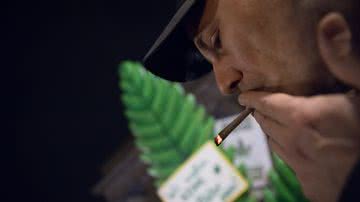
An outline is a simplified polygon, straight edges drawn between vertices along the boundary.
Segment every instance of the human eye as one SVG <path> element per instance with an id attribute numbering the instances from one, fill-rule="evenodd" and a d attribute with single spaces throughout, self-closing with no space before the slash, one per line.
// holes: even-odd
<path id="1" fill-rule="evenodd" d="M 211 42 L 211 37 L 212 35 L 208 34 L 211 36 L 207 38 L 202 35 L 200 35 L 194 38 L 194 41 L 195 45 L 199 51 L 203 56 L 205 59 L 211 63 L 215 60 L 213 59 L 216 58 L 216 52 L 213 48 Z M 203 40 L 204 38 L 208 40 Z"/>
<path id="2" fill-rule="evenodd" d="M 211 39 L 211 43 L 213 48 L 216 52 L 219 52 L 222 48 L 222 43 L 220 34 L 220 30 L 218 28 L 214 33 Z"/>

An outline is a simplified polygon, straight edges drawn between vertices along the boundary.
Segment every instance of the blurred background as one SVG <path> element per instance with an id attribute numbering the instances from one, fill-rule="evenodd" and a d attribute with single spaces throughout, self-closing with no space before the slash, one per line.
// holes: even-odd
<path id="1" fill-rule="evenodd" d="M 176 2 L 163 0 L 137 1 L 129 0 L 47 1 L 37 0 L 31 1 L 13 0 L 3 2 L 5 25 L 1 29 L 5 36 L 2 40 L 5 51 L 2 68 L 16 77 L 3 79 L 5 90 L 15 100 L 9 102 L 11 109 L 4 105 L 9 114 L 5 123 L 11 131 L 11 141 L 15 136 L 15 154 L 12 146 L 8 144 L 7 138 L 2 141 L 6 150 L 5 156 L 11 166 L 11 175 L 4 173 L 8 181 L 2 201 L 97 201 L 104 201 L 102 197 L 95 197 L 92 193 L 93 186 L 103 177 L 103 166 L 130 136 L 122 111 L 119 95 L 117 69 L 118 63 L 124 59 L 140 60 L 171 16 Z M 9 136 L 5 132 L 2 136 Z M 14 120 L 11 124 L 9 119 Z"/>
<path id="2" fill-rule="evenodd" d="M 124 182 L 127 187 L 124 193 L 119 192 L 114 200 L 121 201 L 121 194 L 129 195 L 146 192 L 148 188 L 136 185 L 136 179 L 141 175 L 139 183 L 150 184 L 148 177 L 144 176 L 144 166 L 138 162 L 127 123 L 122 113 L 117 71 L 118 64 L 125 59 L 141 60 L 147 50 L 171 17 L 175 7 L 175 1 L 158 0 L 140 1 L 121 0 L 55 1 L 25 1 L 13 0 L 4 2 L 3 6 L 5 15 L 2 30 L 5 36 L 2 40 L 4 51 L 2 68 L 5 72 L 2 80 L 4 91 L 3 100 L 7 102 L 3 105 L 6 119 L 3 143 L 4 154 L 3 171 L 6 188 L 1 201 L 48 201 L 52 202 L 63 201 L 105 201 L 104 195 L 111 199 L 111 190 L 106 193 L 109 176 L 115 168 L 120 169 L 140 165 L 136 176 L 128 174 L 129 178 L 135 185 L 132 187 Z M 197 82 L 185 86 L 189 91 L 209 96 L 199 100 L 212 114 L 219 116 L 228 112 L 216 110 L 217 101 L 208 101 L 218 96 L 212 75 L 204 79 L 207 88 L 203 89 L 204 84 Z M 206 89 L 214 89 L 214 95 L 208 95 Z M 11 144 L 15 138 L 15 147 Z"/>

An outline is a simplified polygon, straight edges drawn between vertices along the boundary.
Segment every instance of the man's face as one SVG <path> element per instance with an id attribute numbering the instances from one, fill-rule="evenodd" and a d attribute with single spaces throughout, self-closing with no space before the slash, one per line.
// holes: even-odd
<path id="1" fill-rule="evenodd" d="M 306 13 L 302 13 L 297 8 L 295 0 L 207 0 L 204 13 L 200 21 L 197 35 L 194 41 L 201 53 L 212 63 L 216 79 L 220 90 L 225 94 L 243 92 L 249 90 L 262 90 L 276 92 L 284 92 L 299 95 L 313 94 L 331 88 L 334 83 L 327 72 L 318 55 L 315 37 L 315 29 L 307 19 Z"/>

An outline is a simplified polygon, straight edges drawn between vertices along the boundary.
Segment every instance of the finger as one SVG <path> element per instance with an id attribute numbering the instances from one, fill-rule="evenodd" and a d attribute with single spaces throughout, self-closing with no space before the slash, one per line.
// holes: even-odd
<path id="1" fill-rule="evenodd" d="M 239 96 L 239 103 L 244 106 L 252 108 L 264 115 L 273 119 L 281 123 L 285 124 L 289 123 L 289 116 L 292 111 L 296 108 L 301 106 L 296 104 L 298 100 L 297 97 L 292 96 L 285 94 L 279 93 L 257 92 L 253 91 L 244 93 Z"/>
<path id="2" fill-rule="evenodd" d="M 262 125 L 262 129 L 267 136 L 268 136 L 269 144 L 271 143 L 271 145 L 274 149 L 282 158 L 285 161 L 291 165 L 296 165 L 296 160 L 294 159 L 298 159 L 297 154 L 297 150 L 298 146 L 295 140 L 296 136 L 294 136 L 294 131 L 282 125 L 277 122 L 258 113 L 256 113 L 253 115 L 257 117 L 254 119 L 256 119 L 263 123 Z"/>
<path id="3" fill-rule="evenodd" d="M 300 159 L 309 160 L 316 160 L 320 147 L 321 148 L 324 139 L 319 132 L 311 128 L 302 128 L 299 132 L 299 136 L 296 141 L 296 146 L 295 144 L 294 150 L 296 154 Z"/>
<path id="4" fill-rule="evenodd" d="M 282 158 L 282 156 L 287 156 L 285 155 L 286 153 L 282 147 L 275 141 L 271 138 L 269 136 L 268 141 L 269 147 L 271 151 L 276 153 L 277 154 Z"/>
<path id="5" fill-rule="evenodd" d="M 318 131 L 322 131 L 324 136 L 332 136 L 344 133 L 343 130 L 352 130 L 357 128 L 358 126 L 357 120 L 359 120 L 358 114 L 355 112 L 357 104 L 352 102 L 351 98 L 344 95 L 329 95 L 327 96 L 316 96 L 309 99 L 303 102 L 303 111 L 305 122 L 309 125 L 314 129 Z M 346 136 L 348 134 L 343 134 Z"/>
<path id="6" fill-rule="evenodd" d="M 254 113 L 254 117 L 259 124 L 264 133 L 266 134 L 272 139 L 284 148 L 288 148 L 285 150 L 288 150 L 294 146 L 293 143 L 292 139 L 294 138 L 292 134 L 294 133 L 288 128 L 275 120 L 274 120 L 269 117 L 265 116 L 260 113 L 256 111 Z"/>
<path id="7" fill-rule="evenodd" d="M 289 159 L 287 155 L 288 154 L 284 148 L 283 148 L 275 141 L 271 138 L 268 138 L 268 143 L 270 151 L 276 153 L 279 157 L 285 161 Z"/>
<path id="8" fill-rule="evenodd" d="M 286 150 L 273 140 L 274 139 L 269 138 L 268 141 L 269 147 L 271 151 L 272 152 L 276 153 L 279 157 L 291 167 L 293 168 L 294 165 L 296 165 L 296 162 L 298 158 L 295 156 L 293 152 L 290 152 Z"/>

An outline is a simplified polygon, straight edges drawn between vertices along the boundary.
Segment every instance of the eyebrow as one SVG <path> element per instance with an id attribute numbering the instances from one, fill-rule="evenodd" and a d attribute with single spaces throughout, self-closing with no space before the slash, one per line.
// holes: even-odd
<path id="1" fill-rule="evenodd" d="M 198 43 L 196 44 L 200 47 L 198 48 L 205 49 L 207 51 L 211 50 L 211 49 L 208 44 L 204 41 L 202 36 L 204 35 L 200 35 L 195 38 L 195 43 Z"/>
<path id="2" fill-rule="evenodd" d="M 203 29 L 196 34 L 194 38 L 196 43 L 197 41 L 199 46 L 200 44 L 201 48 L 202 48 L 206 50 L 206 51 L 210 51 L 212 48 L 207 44 L 203 38 L 204 34 L 204 33 L 208 31 L 208 32 L 212 30 L 211 29 L 215 26 L 216 22 L 217 21 L 213 20 L 212 21 L 203 27 Z"/>

